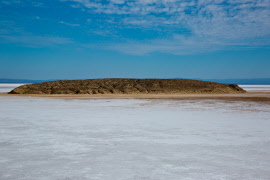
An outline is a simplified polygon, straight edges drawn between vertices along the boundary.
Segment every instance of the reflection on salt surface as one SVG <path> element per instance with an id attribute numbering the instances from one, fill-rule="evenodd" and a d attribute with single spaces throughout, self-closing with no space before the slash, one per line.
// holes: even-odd
<path id="1" fill-rule="evenodd" d="M 91 99 L 83 100 L 73 100 L 42 98 L 14 97 L 0 97 L 0 149 L 1 153 L 0 160 L 0 179 L 98 179 L 145 179 L 149 180 L 156 179 L 166 180 L 191 179 L 259 179 L 270 179 L 270 125 L 270 103 L 205 100 L 96 100 Z"/>

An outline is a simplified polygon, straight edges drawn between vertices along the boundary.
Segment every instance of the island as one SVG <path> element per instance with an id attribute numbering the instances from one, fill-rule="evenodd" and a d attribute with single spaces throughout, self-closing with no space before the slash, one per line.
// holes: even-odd
<path id="1" fill-rule="evenodd" d="M 43 82 L 41 83 L 23 85 L 16 88 L 9 92 L 9 94 L 90 94 L 88 95 L 97 94 L 233 94 L 246 93 L 246 91 L 241 88 L 237 85 L 231 84 L 228 85 L 219 83 L 204 81 L 185 79 L 116 79 L 97 79 L 75 80 L 64 80 Z"/>

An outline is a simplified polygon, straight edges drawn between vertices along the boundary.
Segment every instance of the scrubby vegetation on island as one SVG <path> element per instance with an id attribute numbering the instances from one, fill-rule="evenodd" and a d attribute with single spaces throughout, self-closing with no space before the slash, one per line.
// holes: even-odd
<path id="1" fill-rule="evenodd" d="M 219 83 L 203 81 L 196 80 L 182 79 L 89 79 L 87 80 L 68 80 L 52 81 L 40 83 L 33 84 L 23 85 L 12 90 L 9 94 L 212 94 L 244 93 L 246 92 L 237 85 L 228 85 Z"/>

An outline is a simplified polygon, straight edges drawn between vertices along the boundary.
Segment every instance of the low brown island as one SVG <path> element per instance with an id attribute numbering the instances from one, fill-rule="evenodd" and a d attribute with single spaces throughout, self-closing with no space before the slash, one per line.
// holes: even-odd
<path id="1" fill-rule="evenodd" d="M 196 80 L 182 79 L 89 79 L 87 80 L 66 80 L 52 81 L 40 83 L 23 85 L 16 88 L 12 90 L 9 94 L 91 94 L 89 95 L 96 94 L 233 94 L 246 93 L 246 91 L 241 88 L 237 85 L 228 85 L 219 83 L 203 81 Z"/>

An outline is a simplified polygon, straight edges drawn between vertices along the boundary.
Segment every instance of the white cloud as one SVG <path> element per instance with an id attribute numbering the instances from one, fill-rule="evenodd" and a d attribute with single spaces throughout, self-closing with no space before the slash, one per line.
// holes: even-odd
<path id="1" fill-rule="evenodd" d="M 3 40 L 0 42 L 5 43 L 5 42 L 12 43 L 19 43 L 24 45 L 24 46 L 36 48 L 38 47 L 51 46 L 67 44 L 73 43 L 72 39 L 59 37 L 48 36 L 44 36 L 26 35 L 15 36 L 13 35 L 0 35 L 0 38 Z"/>
<path id="2" fill-rule="evenodd" d="M 174 35 L 174 37 L 168 40 L 164 39 L 141 41 L 132 41 L 120 43 L 109 44 L 105 47 L 108 49 L 118 51 L 125 54 L 142 55 L 152 53 L 159 52 L 177 55 L 181 55 L 198 54 L 212 52 L 222 50 L 246 50 L 264 47 L 269 49 L 270 36 L 266 39 L 264 36 L 263 39 L 267 41 L 263 41 L 259 38 L 255 38 L 251 40 L 249 39 L 242 39 L 241 41 L 237 40 L 234 41 L 226 39 L 209 37 L 207 36 L 189 36 L 189 37 L 181 35 Z"/>
<path id="3" fill-rule="evenodd" d="M 128 14 L 129 18 L 123 17 L 121 23 L 135 25 L 139 26 L 143 25 L 154 26 L 166 26 L 170 25 L 170 28 L 174 28 L 177 32 L 177 28 L 188 28 L 195 36 L 199 35 L 218 36 L 225 36 L 228 38 L 240 38 L 264 36 L 270 34 L 270 0 L 230 0 L 226 1 L 220 0 L 201 0 L 197 1 L 193 0 L 139 0 L 132 1 L 126 0 L 109 0 L 104 3 L 104 1 L 94 0 L 69 0 L 77 3 L 93 12 L 99 13 L 121 15 Z"/>
<path id="4" fill-rule="evenodd" d="M 70 44 L 75 42 L 69 38 L 53 36 L 45 35 L 36 35 L 28 32 L 23 28 L 18 27 L 18 26 L 15 21 L 0 21 L 0 43 L 16 43 L 26 47 L 38 48 L 41 47 L 47 47 L 61 45 Z M 36 20 L 38 20 L 42 19 L 38 16 L 32 17 Z"/>
<path id="5" fill-rule="evenodd" d="M 72 8 L 81 8 L 86 12 L 94 16 L 86 16 L 86 24 L 81 24 L 85 27 L 89 26 L 89 32 L 103 36 L 119 39 L 118 43 L 110 44 L 103 44 L 105 48 L 133 54 L 141 54 L 155 52 L 162 52 L 176 54 L 187 54 L 208 52 L 212 51 L 237 48 L 254 48 L 270 45 L 270 0 L 58 0 L 62 2 L 69 1 Z M 71 40 L 67 38 L 47 37 L 30 35 L 26 33 L 17 33 L 16 26 L 8 23 L 2 24 L 2 29 L 0 30 L 1 38 L 6 41 L 17 42 L 24 44 L 31 44 L 35 46 L 42 46 L 50 44 L 64 44 L 71 43 Z M 121 29 L 129 29 L 144 30 L 163 35 L 149 38 L 141 36 L 136 39 L 136 35 L 129 39 L 127 33 L 121 37 Z M 0 4 L 25 4 L 35 6 L 43 5 L 39 1 L 3 0 Z M 77 27 L 81 25 L 79 24 L 56 20 L 60 24 Z M 91 29 L 90 25 L 99 25 L 98 29 Z M 10 36 L 10 31 L 13 31 L 13 36 Z M 34 19 L 41 19 L 37 15 Z"/>
<path id="6" fill-rule="evenodd" d="M 125 2 L 125 0 L 112 0 L 110 1 L 114 4 L 124 4 Z"/>
<path id="7" fill-rule="evenodd" d="M 76 24 L 68 23 L 64 21 L 59 21 L 60 24 L 63 24 L 69 26 L 80 26 L 80 24 Z"/>
<path id="8" fill-rule="evenodd" d="M 206 43 L 199 43 L 195 42 L 194 43 L 194 39 L 186 39 L 181 41 L 171 40 L 156 40 L 144 42 L 138 42 L 126 43 L 120 44 L 122 43 L 109 45 L 108 44 L 107 49 L 114 50 L 121 52 L 126 54 L 141 55 L 157 52 L 159 52 L 177 55 L 182 55 L 195 54 L 209 52 L 220 50 L 218 46 L 214 46 L 210 48 L 210 45 Z M 196 42 L 198 40 L 196 39 L 195 39 Z"/>
<path id="9" fill-rule="evenodd" d="M 17 4 L 20 3 L 20 0 L 2 0 L 4 1 L 0 1 L 0 3 L 7 5 Z"/>
<path id="10" fill-rule="evenodd" d="M 200 53 L 219 50 L 246 48 L 253 48 L 266 46 L 270 45 L 270 0 L 131 0 L 108 0 L 104 1 L 96 0 L 61 0 L 64 1 L 69 1 L 73 2 L 72 7 L 77 8 L 83 8 L 85 12 L 110 15 L 112 23 L 119 28 L 128 28 L 145 29 L 155 31 L 162 31 L 162 34 L 166 34 L 165 38 L 160 37 L 150 40 L 145 37 L 145 39 L 135 41 L 130 39 L 125 42 L 114 44 L 108 44 L 105 47 L 127 53 L 140 54 L 155 52 L 162 52 L 176 54 L 185 54 Z M 187 36 L 182 34 L 186 32 L 190 33 Z M 108 31 L 105 26 L 103 31 Z"/>
<path id="11" fill-rule="evenodd" d="M 126 23 L 140 26 L 143 22 L 147 21 L 151 25 L 158 26 L 174 25 L 177 30 L 178 25 L 189 29 L 195 33 L 208 33 L 210 27 L 223 29 L 219 26 L 229 26 L 236 29 L 240 27 L 241 31 L 250 29 L 250 26 L 255 27 L 260 27 L 260 31 L 266 31 L 269 35 L 269 27 L 270 21 L 268 20 L 270 17 L 270 0 L 192 0 L 118 0 L 59 0 L 64 2 L 69 1 L 75 3 L 70 6 L 76 8 L 82 7 L 89 10 L 92 13 L 97 13 L 121 15 L 129 15 L 129 17 L 132 22 L 127 21 L 127 18 L 123 16 L 122 20 L 118 23 Z M 22 1 L 16 0 L 6 0 L 1 3 L 19 3 Z M 64 24 L 73 24 L 60 21 Z M 198 23 L 200 27 L 198 32 Z M 36 1 L 31 3 L 37 3 Z M 152 19 L 153 23 L 149 22 L 151 21 Z"/>
<path id="12" fill-rule="evenodd" d="M 40 7 L 44 5 L 44 3 L 42 2 L 30 0 L 2 0 L 4 1 L 0 1 L 0 6 L 1 4 L 8 5 L 14 5 L 25 6 L 29 6 Z"/>

